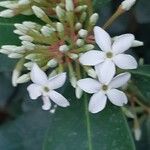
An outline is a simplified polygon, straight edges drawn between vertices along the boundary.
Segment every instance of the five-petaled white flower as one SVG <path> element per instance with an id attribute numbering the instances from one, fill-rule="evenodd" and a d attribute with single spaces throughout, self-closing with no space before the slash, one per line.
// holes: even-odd
<path id="1" fill-rule="evenodd" d="M 123 37 L 117 38 L 113 43 L 113 41 L 108 33 L 100 27 L 96 26 L 94 29 L 95 40 L 98 45 L 101 49 L 103 51 L 95 50 L 91 50 L 82 55 L 81 56 L 79 59 L 80 63 L 84 65 L 91 66 L 95 66 L 96 69 L 99 69 L 101 74 L 110 74 L 114 76 L 116 71 L 115 65 L 120 68 L 123 69 L 133 69 L 137 68 L 137 63 L 134 57 L 130 55 L 126 54 L 124 54 L 125 51 L 132 47 L 135 38 L 133 34 L 126 34 L 126 36 L 121 36 Z"/>
<path id="2" fill-rule="evenodd" d="M 77 82 L 78 86 L 83 90 L 88 93 L 92 94 L 94 95 L 90 98 L 89 107 L 89 111 L 93 113 L 97 113 L 105 108 L 107 100 L 107 97 L 111 102 L 112 103 L 117 106 L 122 106 L 125 104 L 127 104 L 127 98 L 124 92 L 121 91 L 115 88 L 118 88 L 122 86 L 127 83 L 127 82 L 130 78 L 131 74 L 126 72 L 121 74 L 120 74 L 113 78 L 111 74 L 111 78 L 112 77 L 110 81 L 110 79 L 107 75 L 106 77 L 103 73 L 103 76 L 100 76 L 98 73 L 98 80 L 97 80 L 90 78 L 82 79 Z"/>
<path id="3" fill-rule="evenodd" d="M 55 91 L 55 89 L 57 89 L 63 86 L 66 80 L 66 73 L 61 73 L 49 79 L 47 77 L 45 73 L 39 68 L 37 64 L 34 64 L 30 74 L 33 84 L 29 85 L 27 88 L 28 91 L 31 99 L 36 99 L 40 96 L 42 96 L 43 104 L 42 109 L 45 110 L 49 110 L 51 108 L 51 104 L 50 100 L 51 100 L 58 105 L 62 107 L 66 107 L 70 105 L 66 98 L 62 96 L 62 95 Z"/>

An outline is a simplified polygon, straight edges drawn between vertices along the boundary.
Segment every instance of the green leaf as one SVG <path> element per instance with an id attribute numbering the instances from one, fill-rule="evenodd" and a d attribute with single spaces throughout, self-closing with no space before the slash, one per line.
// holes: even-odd
<path id="1" fill-rule="evenodd" d="M 43 148 L 43 150 L 78 150 L 115 150 L 135 150 L 134 146 L 126 120 L 120 109 L 120 108 L 113 106 L 110 104 L 105 108 L 105 110 L 97 114 L 92 114 L 88 112 L 88 107 L 87 109 L 88 101 L 86 96 L 85 96 L 80 100 L 76 100 L 74 95 L 69 91 L 66 91 L 74 102 L 72 102 L 70 107 L 64 109 L 58 109 L 52 122 L 53 122 L 51 126 L 49 126 L 49 130 Z"/>
<path id="2" fill-rule="evenodd" d="M 48 126 L 50 126 L 50 120 L 51 116 L 50 116 L 49 112 L 40 110 L 33 111 L 31 111 L 21 116 L 17 119 L 15 121 L 11 121 L 6 124 L 8 125 L 4 125 L 0 127 L 0 149 L 3 150 L 42 150 L 42 146 L 45 135 L 46 129 L 47 131 Z"/>
<path id="3" fill-rule="evenodd" d="M 101 8 L 111 1 L 112 0 L 93 0 L 94 8 L 96 12 L 100 12 Z"/>
<path id="4" fill-rule="evenodd" d="M 1 108 L 5 107 L 5 106 L 7 102 L 11 97 L 14 91 L 14 87 L 12 87 L 11 80 L 11 78 L 10 73 L 2 72 L 4 73 L 0 73 L 0 106 Z"/>
<path id="5" fill-rule="evenodd" d="M 131 70 L 130 72 L 134 75 L 132 77 L 135 85 L 136 85 L 141 92 L 144 97 L 145 97 L 146 102 L 150 102 L 149 99 L 150 101 L 150 85 L 149 87 L 150 83 L 150 65 L 144 65 L 135 70 Z"/>

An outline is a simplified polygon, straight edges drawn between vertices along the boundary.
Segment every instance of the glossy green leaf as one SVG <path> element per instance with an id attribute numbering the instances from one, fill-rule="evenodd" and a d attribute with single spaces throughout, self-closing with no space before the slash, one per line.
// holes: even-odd
<path id="1" fill-rule="evenodd" d="M 145 98 L 148 103 L 150 99 L 150 85 L 149 87 L 150 83 L 150 65 L 144 65 L 135 70 L 129 71 L 133 74 L 132 78 L 133 77 L 134 84 L 136 85 L 141 92 Z"/>
<path id="2" fill-rule="evenodd" d="M 21 116 L 17 119 L 15 121 L 11 121 L 6 124 L 8 125 L 4 125 L 0 127 L 0 149 L 3 150 L 42 150 L 45 133 L 48 127 L 48 126 L 52 125 L 50 123 L 50 114 L 41 110 L 36 110 L 35 112 L 31 111 Z"/>
<path id="3" fill-rule="evenodd" d="M 43 150 L 79 150 L 135 150 L 134 146 L 126 120 L 120 109 L 120 108 L 111 105 L 111 104 L 107 105 L 107 108 L 103 111 L 97 114 L 92 114 L 88 112 L 87 104 L 89 99 L 85 96 L 80 100 L 76 100 L 75 96 L 69 91 L 65 91 L 70 94 L 69 95 L 71 98 L 73 102 L 72 102 L 70 107 L 65 109 L 58 109 L 52 122 L 53 122 L 51 126 L 49 126 L 49 130 L 46 139 Z"/>
<path id="4" fill-rule="evenodd" d="M 3 108 L 6 104 L 7 102 L 11 97 L 14 91 L 14 87 L 12 87 L 11 80 L 11 76 L 9 72 L 5 73 L 7 72 L 2 72 L 4 73 L 0 73 L 0 108 Z"/>
<path id="5" fill-rule="evenodd" d="M 111 1 L 112 0 L 93 0 L 94 8 L 96 12 L 100 13 L 101 8 Z"/>

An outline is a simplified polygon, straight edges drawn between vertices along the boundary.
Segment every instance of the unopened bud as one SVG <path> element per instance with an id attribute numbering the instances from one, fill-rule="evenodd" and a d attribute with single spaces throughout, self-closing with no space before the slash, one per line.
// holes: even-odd
<path id="1" fill-rule="evenodd" d="M 51 35 L 54 31 L 54 30 L 49 27 L 45 26 L 44 25 L 41 29 L 42 34 L 47 37 Z"/>
<path id="2" fill-rule="evenodd" d="M 27 41 L 32 42 L 34 40 L 31 36 L 25 35 L 24 36 L 20 36 L 19 39 L 23 41 Z"/>
<path id="3" fill-rule="evenodd" d="M 14 11 L 10 9 L 6 9 L 6 10 L 0 12 L 0 17 L 10 18 L 14 16 L 15 16 L 15 15 Z"/>
<path id="4" fill-rule="evenodd" d="M 65 10 L 64 10 L 59 6 L 57 6 L 56 9 L 56 13 L 58 17 L 59 18 L 61 19 L 59 20 L 64 19 L 65 15 Z"/>
<path id="5" fill-rule="evenodd" d="M 94 45 L 90 44 L 86 44 L 84 47 L 84 48 L 86 51 L 94 49 Z"/>
<path id="6" fill-rule="evenodd" d="M 141 130 L 140 128 L 135 128 L 134 131 L 135 140 L 138 141 L 141 139 L 141 133 L 142 135 Z"/>
<path id="7" fill-rule="evenodd" d="M 76 93 L 76 98 L 79 99 L 81 98 L 83 93 L 82 89 L 78 86 L 76 86 L 75 95 Z"/>
<path id="8" fill-rule="evenodd" d="M 70 48 L 66 45 L 62 45 L 59 47 L 59 51 L 64 52 L 68 51 L 69 49 Z"/>
<path id="9" fill-rule="evenodd" d="M 78 57 L 78 54 L 71 53 L 70 52 L 69 57 L 74 60 L 78 59 L 79 55 Z"/>
<path id="10" fill-rule="evenodd" d="M 79 22 L 75 24 L 75 28 L 77 31 L 81 29 L 82 28 L 82 24 Z"/>
<path id="11" fill-rule="evenodd" d="M 73 11 L 74 9 L 74 7 L 73 0 L 66 0 L 66 10 L 69 11 Z"/>
<path id="12" fill-rule="evenodd" d="M 28 82 L 30 79 L 30 74 L 28 73 L 29 74 L 24 74 L 17 79 L 17 83 L 19 84 Z"/>
<path id="13" fill-rule="evenodd" d="M 83 46 L 85 42 L 84 41 L 83 39 L 79 39 L 76 41 L 76 45 L 79 47 Z"/>
<path id="14" fill-rule="evenodd" d="M 88 31 L 83 29 L 80 29 L 78 33 L 81 38 L 86 38 L 88 34 Z"/>
<path id="15" fill-rule="evenodd" d="M 99 14 L 95 13 L 90 17 L 90 23 L 91 25 L 95 25 L 97 21 L 99 16 L 97 15 Z"/>
<path id="16" fill-rule="evenodd" d="M 83 5 L 81 6 L 81 5 L 75 8 L 75 12 L 79 12 L 84 11 L 87 9 L 87 5 Z"/>
<path id="17" fill-rule="evenodd" d="M 36 45 L 32 43 L 27 41 L 23 41 L 21 42 L 24 47 L 29 50 L 34 50 L 35 46 Z"/>
<path id="18" fill-rule="evenodd" d="M 52 68 L 56 67 L 58 63 L 56 59 L 50 59 L 52 60 L 48 61 L 47 66 L 51 67 Z"/>
<path id="19" fill-rule="evenodd" d="M 13 25 L 20 31 L 24 33 L 26 33 L 29 29 L 25 26 L 22 24 L 17 23 Z"/>
<path id="20" fill-rule="evenodd" d="M 7 56 L 10 58 L 12 58 L 17 59 L 22 57 L 24 55 L 21 54 L 15 53 L 11 53 Z"/>
<path id="21" fill-rule="evenodd" d="M 87 73 L 90 77 L 95 78 L 97 77 L 97 75 L 94 69 L 92 68 L 88 68 L 87 71 Z"/>
<path id="22" fill-rule="evenodd" d="M 28 28 L 33 29 L 36 27 L 36 23 L 31 21 L 24 21 L 23 24 L 25 26 Z"/>
<path id="23" fill-rule="evenodd" d="M 39 18 L 44 18 L 42 17 L 46 15 L 44 11 L 39 7 L 35 6 L 32 6 L 32 9 L 35 15 Z"/>
<path id="24" fill-rule="evenodd" d="M 126 11 L 130 10 L 133 5 L 135 4 L 136 0 L 124 0 L 121 4 L 121 8 Z"/>
<path id="25" fill-rule="evenodd" d="M 77 80 L 75 76 L 71 76 L 70 81 L 71 85 L 75 88 L 76 88 Z"/>
<path id="26" fill-rule="evenodd" d="M 56 27 L 58 32 L 63 32 L 64 31 L 64 27 L 62 23 L 58 22 L 57 21 Z"/>

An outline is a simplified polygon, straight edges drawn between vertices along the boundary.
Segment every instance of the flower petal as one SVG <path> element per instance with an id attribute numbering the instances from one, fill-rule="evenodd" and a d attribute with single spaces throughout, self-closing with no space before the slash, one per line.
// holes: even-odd
<path id="1" fill-rule="evenodd" d="M 109 83 L 112 79 L 114 76 L 116 71 L 114 63 L 110 60 L 106 60 L 102 65 L 101 67 L 100 65 L 99 73 L 97 74 L 101 82 L 102 83 L 108 85 L 106 84 L 110 84 Z"/>
<path id="2" fill-rule="evenodd" d="M 116 54 L 121 53 L 127 50 L 132 47 L 132 46 L 134 39 L 135 39 L 133 34 L 126 34 L 121 36 L 115 40 L 112 46 L 112 51 Z"/>
<path id="3" fill-rule="evenodd" d="M 94 67 L 96 72 L 97 78 L 98 76 L 99 81 L 101 81 L 100 76 L 100 71 L 103 64 L 104 63 L 101 63 L 99 64 L 95 66 Z"/>
<path id="4" fill-rule="evenodd" d="M 96 42 L 101 49 L 102 51 L 106 52 L 111 51 L 111 38 L 109 34 L 104 30 L 101 28 L 97 26 L 95 27 L 94 28 L 94 33 Z"/>
<path id="5" fill-rule="evenodd" d="M 101 92 L 97 92 L 99 93 L 95 93 L 91 98 L 89 104 L 89 111 L 92 113 L 97 113 L 105 108 L 107 100 L 107 97 L 105 96 L 106 95 Z"/>
<path id="6" fill-rule="evenodd" d="M 122 86 L 127 83 L 131 76 L 131 74 L 127 72 L 123 73 L 122 73 L 113 78 L 114 79 L 110 82 L 109 86 L 112 88 L 118 88 Z"/>
<path id="7" fill-rule="evenodd" d="M 101 86 L 99 82 L 96 80 L 89 78 L 85 78 L 87 79 L 82 79 L 77 82 L 77 85 L 84 91 L 91 94 L 91 93 L 95 93 L 99 91 L 100 90 L 100 86 Z"/>
<path id="8" fill-rule="evenodd" d="M 43 102 L 42 109 L 45 110 L 50 110 L 51 106 L 51 104 L 50 100 L 48 96 L 43 96 L 42 98 Z"/>
<path id="9" fill-rule="evenodd" d="M 135 58 L 133 56 L 126 54 L 120 54 L 116 55 L 113 59 L 113 60 L 118 67 L 122 69 L 136 69 L 138 65 Z"/>
<path id="10" fill-rule="evenodd" d="M 47 83 L 47 77 L 45 73 L 43 72 L 45 71 L 43 71 L 39 68 L 37 64 L 34 64 L 33 66 L 30 74 L 32 82 L 33 82 L 39 85 L 43 85 Z"/>
<path id="11" fill-rule="evenodd" d="M 49 79 L 48 83 L 48 87 L 51 89 L 57 89 L 63 86 L 66 80 L 66 73 L 61 73 Z"/>
<path id="12" fill-rule="evenodd" d="M 91 66 L 97 65 L 98 64 L 104 61 L 105 56 L 104 52 L 103 52 L 96 50 L 92 50 L 88 52 L 87 52 L 82 55 L 81 56 L 79 59 L 80 63 L 84 65 Z"/>
<path id="13" fill-rule="evenodd" d="M 53 90 L 54 91 L 50 91 L 49 94 L 48 94 L 51 100 L 58 105 L 62 107 L 66 107 L 70 105 L 67 99 L 59 93 Z"/>
<path id="14" fill-rule="evenodd" d="M 41 87 L 39 85 L 35 84 L 32 84 L 27 87 L 27 91 L 29 92 L 29 95 L 31 99 L 37 99 L 40 95 L 41 97 L 42 92 L 41 94 Z"/>
<path id="15" fill-rule="evenodd" d="M 127 97 L 124 92 L 121 91 L 116 89 L 112 89 L 108 91 L 107 94 L 107 95 L 109 99 L 114 105 L 119 106 L 124 106 L 122 105 L 127 104 Z"/>

